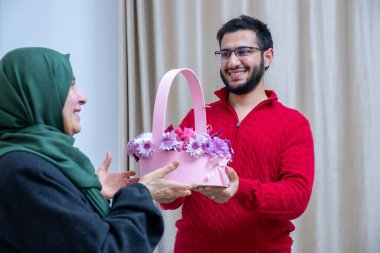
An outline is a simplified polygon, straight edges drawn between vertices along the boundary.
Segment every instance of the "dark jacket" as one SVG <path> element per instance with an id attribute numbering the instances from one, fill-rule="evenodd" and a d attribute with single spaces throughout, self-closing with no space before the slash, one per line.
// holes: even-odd
<path id="1" fill-rule="evenodd" d="M 163 234 L 163 222 L 161 214 L 155 206 L 148 189 L 144 185 L 137 183 L 123 188 L 117 192 L 114 198 L 110 214 L 103 219 L 96 213 L 83 195 L 60 170 L 48 162 L 36 155 L 26 152 L 15 151 L 0 157 L 0 253 L 12 252 L 23 253 L 42 253 L 46 252 L 57 253 L 63 252 L 67 253 L 126 252 L 147 253 L 152 252 Z"/>

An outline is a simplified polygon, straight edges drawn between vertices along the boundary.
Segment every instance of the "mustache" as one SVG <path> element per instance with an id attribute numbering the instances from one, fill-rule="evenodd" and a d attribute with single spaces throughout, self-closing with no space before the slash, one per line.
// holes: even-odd
<path id="1" fill-rule="evenodd" d="M 241 65 L 239 65 L 239 66 L 231 68 L 227 68 L 225 71 L 227 72 L 231 70 L 246 70 L 246 67 L 245 67 Z"/>

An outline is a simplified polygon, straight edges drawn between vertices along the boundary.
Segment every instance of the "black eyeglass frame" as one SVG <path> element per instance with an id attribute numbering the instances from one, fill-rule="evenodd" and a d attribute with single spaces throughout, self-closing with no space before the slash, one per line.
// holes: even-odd
<path id="1" fill-rule="evenodd" d="M 265 51 L 265 49 L 263 48 L 258 47 L 254 47 L 242 46 L 244 47 L 239 47 L 233 50 L 223 49 L 224 50 L 215 51 L 214 53 L 216 57 L 220 57 L 222 59 L 229 59 L 233 52 L 238 58 L 240 57 L 244 57 L 244 56 L 237 54 L 236 51 L 239 50 L 246 49 L 251 50 L 250 54 L 251 53 L 254 51 Z M 229 52 L 230 54 L 227 58 L 223 58 L 222 53 L 224 52 Z"/>

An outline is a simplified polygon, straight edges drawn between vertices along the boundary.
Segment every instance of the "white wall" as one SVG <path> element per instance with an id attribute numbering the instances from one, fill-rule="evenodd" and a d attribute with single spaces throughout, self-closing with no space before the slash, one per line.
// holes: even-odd
<path id="1" fill-rule="evenodd" d="M 39 46 L 52 48 L 64 53 L 71 53 L 71 61 L 78 85 L 88 100 L 87 105 L 83 107 L 81 112 L 82 132 L 76 136 L 76 145 L 89 156 L 95 167 L 98 167 L 103 160 L 107 150 L 111 151 L 114 159 L 110 170 L 124 169 L 120 166 L 119 158 L 124 155 L 124 151 L 120 150 L 119 135 L 120 124 L 118 116 L 119 112 L 119 98 L 118 86 L 120 70 L 119 54 L 118 0 L 68 0 L 62 1 L 40 0 L 0 0 L 0 57 L 10 50 L 19 47 Z"/>

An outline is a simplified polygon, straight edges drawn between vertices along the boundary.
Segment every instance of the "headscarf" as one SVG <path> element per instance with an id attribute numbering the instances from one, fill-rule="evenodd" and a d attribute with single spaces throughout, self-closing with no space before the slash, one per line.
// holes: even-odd
<path id="1" fill-rule="evenodd" d="M 33 153 L 45 159 L 61 170 L 82 192 L 100 216 L 105 217 L 109 212 L 109 204 L 100 193 L 101 187 L 93 166 L 87 156 L 74 146 L 74 138 L 64 132 L 62 111 L 73 79 L 73 73 L 69 59 L 69 55 L 65 55 L 51 49 L 43 48 L 19 48 L 9 52 L 0 60 L 0 156 L 12 151 L 25 151 Z"/>

